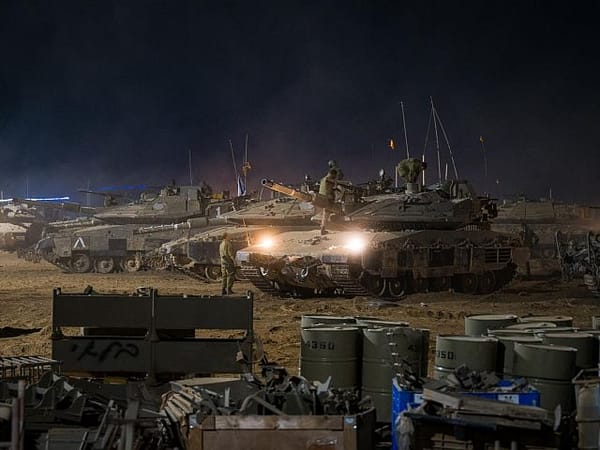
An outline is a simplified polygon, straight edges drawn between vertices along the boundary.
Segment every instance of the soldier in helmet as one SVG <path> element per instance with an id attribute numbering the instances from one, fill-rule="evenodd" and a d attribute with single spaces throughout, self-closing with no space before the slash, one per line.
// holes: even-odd
<path id="1" fill-rule="evenodd" d="M 319 185 L 319 194 L 327 198 L 330 203 L 335 202 L 335 190 L 337 185 L 338 175 L 337 169 L 331 168 L 326 175 L 320 180 Z M 324 208 L 322 212 L 321 228 L 321 234 L 323 235 L 327 233 L 325 229 L 326 223 L 330 213 L 329 209 Z"/>
<path id="2" fill-rule="evenodd" d="M 224 233 L 219 248 L 219 252 L 221 260 L 222 286 L 222 295 L 228 295 L 233 294 L 232 288 L 233 286 L 235 275 L 235 256 L 231 242 L 227 233 Z"/>
<path id="3" fill-rule="evenodd" d="M 344 176 L 336 161 L 334 160 L 330 160 L 328 163 L 328 169 L 330 170 L 334 169 L 336 171 L 337 175 L 337 180 L 342 180 Z"/>

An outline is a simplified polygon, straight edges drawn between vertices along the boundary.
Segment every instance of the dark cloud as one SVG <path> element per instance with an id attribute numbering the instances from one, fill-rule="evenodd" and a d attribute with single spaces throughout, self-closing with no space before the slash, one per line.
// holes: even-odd
<path id="1" fill-rule="evenodd" d="M 410 149 L 421 154 L 427 124 L 429 95 L 434 97 L 449 136 L 461 174 L 484 185 L 479 135 L 486 135 L 490 172 L 496 194 L 513 194 L 525 191 L 534 196 L 544 195 L 551 186 L 557 197 L 600 202 L 597 168 L 600 164 L 598 62 L 597 3 L 568 5 L 563 2 L 329 2 L 64 1 L 15 1 L 0 2 L 0 188 L 21 195 L 26 177 L 35 195 L 72 191 L 91 182 L 94 186 L 134 183 L 164 184 L 174 178 L 183 183 L 188 179 L 188 149 L 192 149 L 195 176 L 223 188 L 234 188 L 228 139 L 241 157 L 245 133 L 249 133 L 254 182 L 265 176 L 297 182 L 307 172 L 320 177 L 329 158 L 337 159 L 348 176 L 358 181 L 373 176 L 381 165 L 391 169 L 404 150 L 394 154 L 385 145 L 390 136 L 402 142 L 399 101 L 405 103 Z"/>

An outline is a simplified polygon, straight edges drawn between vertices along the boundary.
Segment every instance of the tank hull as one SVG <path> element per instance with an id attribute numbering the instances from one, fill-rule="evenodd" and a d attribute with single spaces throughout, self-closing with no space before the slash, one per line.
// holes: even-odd
<path id="1" fill-rule="evenodd" d="M 259 288 L 300 297 L 308 297 L 318 295 L 339 295 L 343 296 L 370 295 L 385 298 L 401 298 L 406 294 L 414 292 L 440 291 L 452 289 L 468 293 L 489 293 L 508 283 L 513 278 L 512 248 L 503 240 L 503 236 L 489 231 L 455 231 L 433 230 L 409 231 L 331 231 L 323 237 L 318 230 L 307 232 L 285 232 L 277 236 L 270 248 L 251 246 L 237 252 L 238 262 L 254 284 Z"/>

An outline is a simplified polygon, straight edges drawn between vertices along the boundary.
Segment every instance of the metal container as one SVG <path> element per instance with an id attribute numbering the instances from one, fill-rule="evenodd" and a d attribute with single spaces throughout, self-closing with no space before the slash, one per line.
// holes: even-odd
<path id="1" fill-rule="evenodd" d="M 391 416 L 392 381 L 396 372 L 395 361 L 406 361 L 414 373 L 419 376 L 427 376 L 427 358 L 429 346 L 429 330 L 424 330 L 405 327 L 397 327 L 393 328 L 375 328 L 363 329 L 362 366 L 362 397 L 370 396 L 377 411 L 377 421 L 390 423 Z"/>
<path id="2" fill-rule="evenodd" d="M 492 337 L 509 336 L 516 336 L 514 337 L 523 336 L 534 336 L 534 330 L 529 330 L 509 329 L 500 329 L 496 330 L 489 330 L 487 335 Z"/>
<path id="3" fill-rule="evenodd" d="M 597 369 L 581 370 L 573 380 L 576 393 L 576 406 L 577 410 L 576 419 L 579 437 L 578 444 L 578 449 L 596 449 L 600 448 L 600 379 Z"/>
<path id="4" fill-rule="evenodd" d="M 520 323 L 512 325 L 506 327 L 506 329 L 517 330 L 523 330 L 546 329 L 555 328 L 558 326 L 551 322 L 527 322 L 525 323 Z"/>
<path id="5" fill-rule="evenodd" d="M 403 321 L 388 321 L 381 319 L 374 319 L 356 318 L 356 324 L 359 326 L 371 328 L 385 328 L 404 327 L 408 327 L 410 323 Z"/>
<path id="6" fill-rule="evenodd" d="M 600 330 L 600 316 L 593 316 L 592 319 L 592 328 L 598 330 Z"/>
<path id="7" fill-rule="evenodd" d="M 598 339 L 591 334 L 578 332 L 576 333 L 563 333 L 545 332 L 541 336 L 546 344 L 565 346 L 572 347 L 577 349 L 576 362 L 577 369 L 584 369 L 597 367 L 598 361 Z"/>
<path id="8" fill-rule="evenodd" d="M 359 327 L 314 327 L 301 329 L 300 368 L 300 374 L 309 380 L 325 382 L 330 375 L 332 379 L 332 386 L 339 389 L 357 389 L 359 385 L 359 370 L 360 338 Z"/>
<path id="9" fill-rule="evenodd" d="M 558 327 L 571 327 L 573 324 L 573 317 L 567 316 L 562 316 L 559 315 L 555 316 L 529 316 L 521 317 L 520 320 L 521 323 L 548 323 L 546 322 L 554 323 Z"/>
<path id="10" fill-rule="evenodd" d="M 578 391 L 577 402 L 577 414 L 576 418 L 578 425 L 579 442 L 578 449 L 598 449 L 600 444 L 599 438 L 600 434 L 600 384 L 587 384 L 581 386 Z"/>
<path id="11" fill-rule="evenodd" d="M 497 347 L 497 339 L 490 337 L 481 337 L 461 336 L 439 335 L 436 340 L 436 352 L 434 372 L 434 378 L 439 379 L 445 376 L 461 365 L 466 364 L 470 370 L 480 371 L 484 370 L 495 371 L 496 367 Z"/>
<path id="12" fill-rule="evenodd" d="M 355 318 L 351 316 L 343 316 L 321 315 L 303 315 L 301 319 L 301 328 L 305 328 L 324 325 L 341 326 L 354 325 L 356 322 Z"/>
<path id="13" fill-rule="evenodd" d="M 548 380 L 566 381 L 571 380 L 575 373 L 575 365 L 577 350 L 571 347 L 540 344 L 528 344 L 514 343 L 513 374 L 517 376 L 521 376 L 529 378 L 542 378 Z"/>
<path id="14" fill-rule="evenodd" d="M 543 342 L 541 338 L 528 335 L 523 335 L 521 336 L 497 336 L 498 341 L 497 362 L 497 367 L 496 371 L 512 377 L 513 371 L 514 347 L 515 343 L 540 344 Z"/>
<path id="15" fill-rule="evenodd" d="M 481 336 L 487 334 L 488 330 L 493 329 L 503 328 L 509 325 L 517 323 L 518 318 L 516 315 L 508 314 L 489 314 L 487 315 L 476 315 L 465 317 L 465 334 L 468 336 Z"/>
<path id="16" fill-rule="evenodd" d="M 540 406 L 552 412 L 560 403 L 563 414 L 567 414 L 574 410 L 574 390 L 571 381 L 552 380 L 536 378 L 527 378 L 528 382 L 540 392 Z"/>

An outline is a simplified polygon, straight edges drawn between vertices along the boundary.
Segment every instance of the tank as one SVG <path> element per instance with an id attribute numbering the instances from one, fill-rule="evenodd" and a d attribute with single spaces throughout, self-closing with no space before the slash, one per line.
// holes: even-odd
<path id="1" fill-rule="evenodd" d="M 88 215 L 84 218 L 49 223 L 44 232 L 44 236 L 36 245 L 36 252 L 47 261 L 69 272 L 83 273 L 92 271 L 103 273 L 138 270 L 143 267 L 152 268 L 152 259 L 146 261 L 145 256 L 171 240 L 190 235 L 189 230 L 193 228 L 203 228 L 223 223 L 217 216 L 231 208 L 232 201 L 205 197 L 202 188 L 193 186 L 168 186 L 155 193 L 142 193 L 139 200 L 126 205 L 119 205 L 111 198 L 105 202 L 105 207 L 99 208 L 85 207 L 74 203 L 55 205 L 54 208 L 61 208 Z"/>
<path id="2" fill-rule="evenodd" d="M 314 216 L 314 209 L 312 205 L 286 197 L 267 200 L 252 201 L 232 211 L 219 216 L 223 223 L 217 227 L 212 227 L 187 236 L 164 243 L 154 255 L 163 258 L 170 267 L 194 278 L 209 281 L 219 281 L 221 277 L 220 260 L 218 249 L 223 234 L 227 233 L 235 252 L 253 243 L 261 248 L 266 248 L 270 245 L 277 234 L 287 230 L 308 230 L 315 229 L 318 225 L 310 219 Z M 238 270 L 238 278 L 242 279 L 246 276 Z"/>
<path id="3" fill-rule="evenodd" d="M 599 352 L 597 336 L 582 332 L 574 332 L 570 333 L 562 332 L 560 333 L 552 331 L 539 334 L 545 344 L 552 345 L 556 345 L 572 347 L 577 349 L 576 362 L 577 369 L 584 369 L 593 368 L 598 366 L 598 358 Z"/>
<path id="4" fill-rule="evenodd" d="M 324 209 L 330 217 L 325 231 L 293 231 L 277 234 L 268 247 L 251 245 L 237 252 L 237 260 L 256 287 L 286 295 L 304 297 L 319 295 L 339 295 L 344 296 L 367 295 L 388 298 L 401 298 L 410 292 L 440 291 L 452 289 L 468 293 L 490 293 L 509 282 L 513 278 L 512 249 L 509 237 L 487 230 L 487 219 L 493 215 L 493 205 L 486 199 L 480 199 L 467 181 L 453 181 L 423 189 L 415 181 L 418 173 L 407 180 L 406 187 L 401 191 L 358 197 L 341 185 L 334 203 L 318 193 L 302 192 L 268 180 L 262 180 L 265 187 Z"/>
<path id="5" fill-rule="evenodd" d="M 573 324 L 573 317 L 569 316 L 541 316 L 530 315 L 532 316 L 528 316 L 520 317 L 519 320 L 522 323 L 527 323 L 538 322 L 536 323 L 545 322 L 555 323 L 558 327 L 571 327 Z"/>

